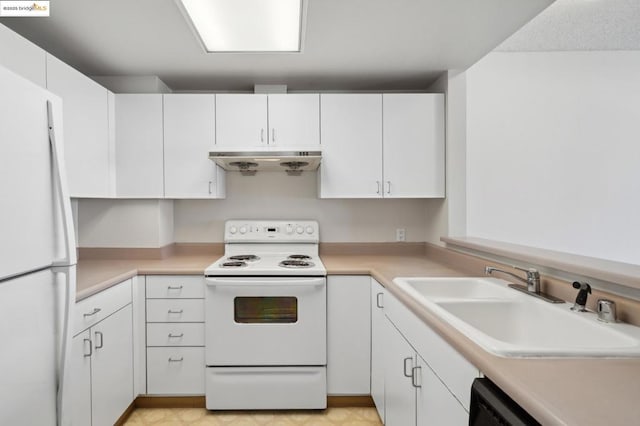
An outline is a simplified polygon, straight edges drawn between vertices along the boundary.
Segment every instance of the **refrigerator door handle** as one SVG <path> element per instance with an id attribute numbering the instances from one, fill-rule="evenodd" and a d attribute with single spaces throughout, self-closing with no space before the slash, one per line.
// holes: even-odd
<path id="1" fill-rule="evenodd" d="M 66 266 L 75 265 L 77 261 L 75 246 L 75 232 L 73 222 L 71 203 L 69 194 L 62 141 L 58 141 L 56 137 L 54 115 L 54 104 L 48 99 L 47 104 L 48 128 L 49 140 L 51 145 L 54 167 L 55 183 L 57 194 L 61 208 L 62 217 L 61 215 L 65 253 L 64 258 L 53 261 L 53 266 Z"/>
<path id="2" fill-rule="evenodd" d="M 57 393 L 57 425 L 71 425 L 71 402 L 69 393 L 70 367 L 70 361 L 72 341 L 72 333 L 71 326 L 73 319 L 73 311 L 75 306 L 76 286 L 76 266 L 68 267 L 55 267 L 51 270 L 56 274 L 64 275 L 64 294 L 62 326 L 57 373 L 57 380 L 58 384 Z"/>

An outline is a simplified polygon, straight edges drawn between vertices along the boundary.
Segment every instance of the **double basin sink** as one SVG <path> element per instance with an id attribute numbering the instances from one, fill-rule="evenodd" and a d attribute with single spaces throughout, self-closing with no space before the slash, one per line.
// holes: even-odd
<path id="1" fill-rule="evenodd" d="M 640 327 L 621 323 L 605 323 L 598 321 L 596 313 L 572 311 L 570 303 L 552 304 L 509 288 L 507 281 L 493 278 L 431 278 L 395 278 L 394 283 L 426 308 L 487 351 L 496 355 L 506 357 L 635 357 L 640 356 Z"/>

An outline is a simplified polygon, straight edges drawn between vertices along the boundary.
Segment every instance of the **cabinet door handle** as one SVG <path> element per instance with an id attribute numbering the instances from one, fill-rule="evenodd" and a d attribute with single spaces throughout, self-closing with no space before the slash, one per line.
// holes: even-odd
<path id="1" fill-rule="evenodd" d="M 184 285 L 174 286 L 169 285 L 167 288 L 169 290 L 182 290 L 183 286 Z"/>
<path id="2" fill-rule="evenodd" d="M 383 293 L 377 293 L 376 298 L 376 306 L 379 308 L 383 308 L 382 299 L 383 301 L 382 295 L 383 297 Z"/>
<path id="3" fill-rule="evenodd" d="M 183 313 L 183 309 L 177 310 L 174 311 L 174 310 L 169 309 L 168 312 L 168 314 L 181 314 Z"/>
<path id="4" fill-rule="evenodd" d="M 185 333 L 175 334 L 175 335 L 171 333 L 169 333 L 168 337 L 171 338 L 182 338 L 184 334 Z"/>
<path id="5" fill-rule="evenodd" d="M 104 344 L 103 339 L 103 333 L 99 331 L 96 331 L 95 334 L 96 339 L 96 343 L 95 348 L 98 349 L 103 348 Z M 99 344 L 97 343 L 98 339 L 98 335 L 100 337 L 99 342 L 100 342 Z"/>
<path id="6" fill-rule="evenodd" d="M 412 363 L 413 357 L 406 357 L 408 358 L 404 358 L 403 372 L 406 378 L 407 377 L 412 377 L 412 374 L 411 367 L 409 368 L 409 372 L 407 372 L 408 370 L 407 365 L 407 361 L 411 361 Z"/>
<path id="7" fill-rule="evenodd" d="M 260 138 L 261 142 L 264 142 L 264 128 L 261 128 Z"/>
<path id="8" fill-rule="evenodd" d="M 92 312 L 83 314 L 84 317 L 87 317 L 92 316 L 100 312 L 101 310 L 101 308 L 94 308 Z"/>
<path id="9" fill-rule="evenodd" d="M 208 181 L 208 193 L 211 194 L 212 194 L 212 183 L 213 183 L 212 181 Z"/>
<path id="10" fill-rule="evenodd" d="M 387 190 L 387 194 L 391 194 L 391 181 L 387 181 L 388 188 Z"/>
<path id="11" fill-rule="evenodd" d="M 174 359 L 173 357 L 169 357 L 168 360 L 168 362 L 181 362 L 183 361 L 183 357 L 177 358 Z"/>
<path id="12" fill-rule="evenodd" d="M 275 142 L 275 128 L 273 128 L 272 131 L 272 142 L 276 143 Z"/>
<path id="13" fill-rule="evenodd" d="M 92 342 L 91 339 L 85 338 L 83 340 L 84 344 L 84 348 L 85 350 L 83 352 L 84 357 L 91 357 L 93 352 Z M 87 354 L 86 350 L 88 346 L 88 353 Z"/>
<path id="14" fill-rule="evenodd" d="M 416 374 L 416 371 L 421 372 L 421 367 L 419 366 L 417 366 L 412 368 L 412 385 L 416 388 L 421 388 L 421 384 L 419 378 L 419 374 Z"/>
<path id="15" fill-rule="evenodd" d="M 379 194 L 380 194 L 381 189 L 380 182 L 381 181 L 376 181 L 377 186 L 377 190 L 376 193 Z"/>

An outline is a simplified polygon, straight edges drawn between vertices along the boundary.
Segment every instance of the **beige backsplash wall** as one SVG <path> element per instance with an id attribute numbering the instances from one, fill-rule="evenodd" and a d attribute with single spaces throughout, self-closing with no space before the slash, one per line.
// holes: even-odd
<path id="1" fill-rule="evenodd" d="M 259 173 L 253 177 L 244 177 L 236 173 L 227 173 L 227 199 L 217 200 L 98 200 L 83 199 L 78 201 L 78 237 L 79 247 L 159 247 L 172 242 L 222 242 L 224 221 L 230 219 L 314 219 L 320 222 L 321 242 L 394 242 L 396 228 L 405 228 L 407 242 L 421 242 L 439 238 L 432 234 L 430 224 L 442 206 L 443 200 L 407 199 L 317 199 L 317 178 L 315 172 L 292 178 L 284 173 Z"/>
<path id="2" fill-rule="evenodd" d="M 174 229 L 176 242 L 218 242 L 223 240 L 224 221 L 228 219 L 314 219 L 320 222 L 320 237 L 322 242 L 388 242 L 395 241 L 396 228 L 406 228 L 406 241 L 419 242 L 425 241 L 427 225 L 425 218 L 429 205 L 436 200 L 352 199 L 317 199 L 317 178 L 315 172 L 296 177 L 288 176 L 284 173 L 259 173 L 253 177 L 245 177 L 235 173 L 227 173 L 227 198 L 223 200 L 176 200 L 174 206 Z"/>

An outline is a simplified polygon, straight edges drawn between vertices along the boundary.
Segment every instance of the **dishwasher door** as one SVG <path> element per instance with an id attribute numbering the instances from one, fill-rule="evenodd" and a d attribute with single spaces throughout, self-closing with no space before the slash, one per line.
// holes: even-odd
<path id="1" fill-rule="evenodd" d="M 492 382 L 486 378 L 476 378 L 472 384 L 470 405 L 469 422 L 469 426 L 532 426 L 541 425 L 536 420 Z"/>

